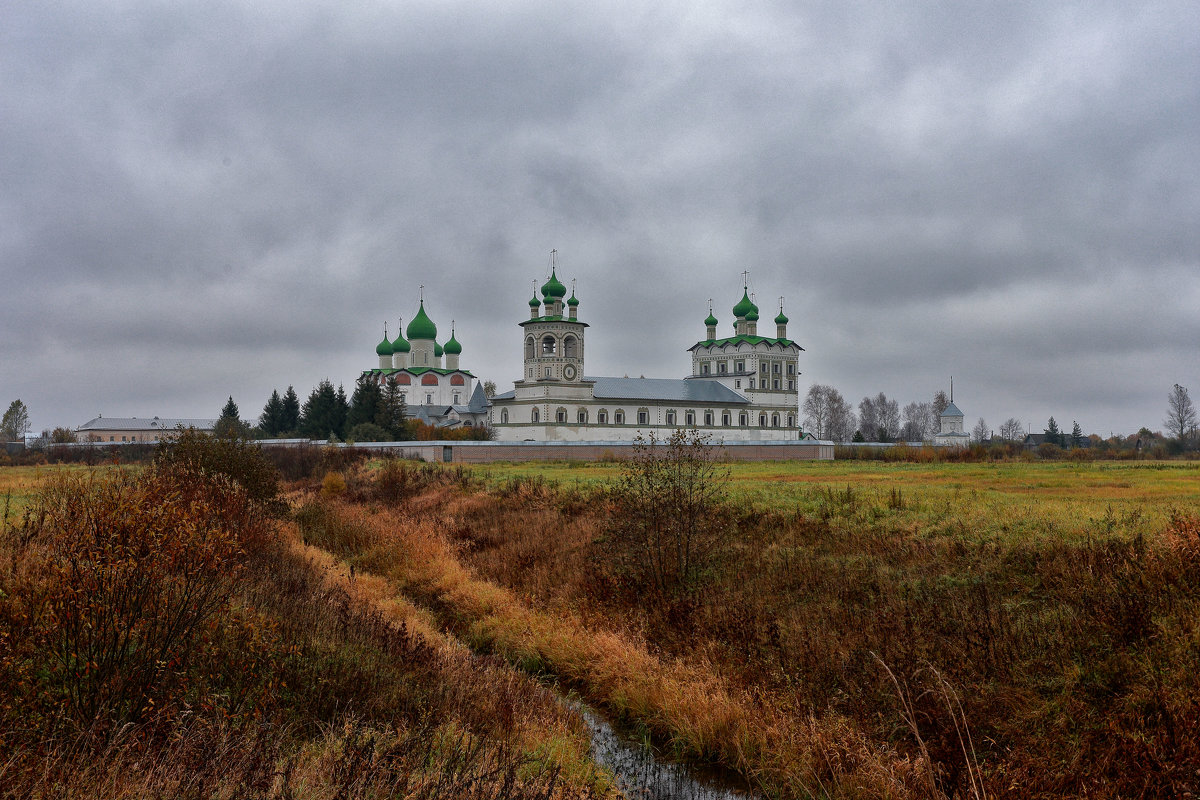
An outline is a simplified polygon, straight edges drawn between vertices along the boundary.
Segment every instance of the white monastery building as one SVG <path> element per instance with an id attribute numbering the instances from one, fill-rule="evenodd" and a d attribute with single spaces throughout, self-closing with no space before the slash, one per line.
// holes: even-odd
<path id="1" fill-rule="evenodd" d="M 787 337 L 788 319 L 781 309 L 775 320 L 775 337 L 758 335 L 759 311 L 744 286 L 743 298 L 733 307 L 733 336 L 717 337 L 718 321 L 709 309 L 705 337 L 691 347 L 692 373 L 681 379 L 620 378 L 588 376 L 585 372 L 585 331 L 589 326 L 578 318 L 579 300 L 557 279 L 553 265 L 551 277 L 529 301 L 529 318 L 521 322 L 524 371 L 512 390 L 492 397 L 487 419 L 500 441 L 630 441 L 653 433 L 663 439 L 676 429 L 694 427 L 711 435 L 713 441 L 794 441 L 800 438 L 798 399 L 798 354 L 804 349 Z"/>
<path id="2" fill-rule="evenodd" d="M 386 327 L 383 340 L 377 345 L 378 367 L 365 371 L 364 375 L 382 383 L 388 379 L 396 382 L 405 401 L 408 416 L 439 427 L 450 428 L 486 424 L 487 402 L 482 387 L 472 373 L 460 367 L 462 348 L 452 329 L 451 336 L 444 346 L 437 342 L 437 327 L 426 313 L 422 296 L 419 309 L 406 329 L 407 339 L 399 332 L 395 340 L 389 340 Z"/>

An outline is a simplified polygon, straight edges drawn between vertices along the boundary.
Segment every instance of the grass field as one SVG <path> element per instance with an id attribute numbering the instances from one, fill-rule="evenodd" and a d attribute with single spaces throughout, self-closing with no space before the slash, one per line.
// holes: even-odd
<path id="1" fill-rule="evenodd" d="M 94 467 L 77 464 L 66 464 L 62 465 L 44 465 L 38 466 L 0 467 L 0 517 L 3 517 L 7 508 L 8 521 L 18 519 L 31 498 L 46 479 L 53 475 L 64 474 L 102 473 L 113 468 L 108 466 Z"/>
<path id="2" fill-rule="evenodd" d="M 914 464 L 858 461 L 730 463 L 730 498 L 761 511 L 808 514 L 835 518 L 851 524 L 874 523 L 886 517 L 901 526 L 915 526 L 930 537 L 950 530 L 978 537 L 1046 537 L 1061 541 L 1119 529 L 1130 535 L 1161 529 L 1174 511 L 1200 510 L 1200 462 L 976 463 Z M 515 478 L 539 478 L 565 488 L 586 490 L 609 483 L 621 473 L 620 463 L 532 462 L 475 466 L 472 470 L 493 487 Z"/>
<path id="3" fill-rule="evenodd" d="M 721 547 L 695 576 L 669 589 L 649 586 L 610 561 L 615 501 L 600 490 L 621 476 L 621 464 L 530 463 L 454 468 L 405 462 L 326 466 L 292 487 L 295 545 L 322 551 L 305 569 L 346 575 L 448 652 L 466 643 L 491 670 L 495 659 L 565 685 L 678 755 L 733 769 L 768 797 L 906 798 L 933 797 L 1091 798 L 1197 796 L 1200 790 L 1200 641 L 1200 464 L 1190 462 L 909 464 L 854 461 L 731 464 L 725 489 L 730 502 L 710 507 L 727 525 Z M 525 721 L 525 750 L 539 763 L 556 763 L 578 788 L 591 786 L 576 730 L 545 708 Z M 505 736 L 510 723 L 480 702 L 495 693 L 488 680 L 472 676 L 482 694 L 463 693 L 461 714 L 489 736 Z M 0 470 L 0 490 L 22 503 L 50 469 Z M 454 685 L 477 673 L 466 663 L 413 683 Z M 535 753 L 543 740 L 570 742 L 567 755 L 546 761 Z M 263 597 L 275 598 L 276 569 L 262 569 Z M 338 608 L 327 611 L 328 636 L 341 638 Z M 395 689 L 386 675 L 371 688 L 382 698 Z M 342 666 L 351 677 L 366 674 L 349 654 Z M 302 616 L 289 606 L 278 625 Z M 298 609 L 312 604 L 295 591 Z"/>

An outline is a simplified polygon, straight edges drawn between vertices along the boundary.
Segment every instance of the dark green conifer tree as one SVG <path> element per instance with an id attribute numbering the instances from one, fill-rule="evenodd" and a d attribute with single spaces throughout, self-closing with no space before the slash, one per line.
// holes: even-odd
<path id="1" fill-rule="evenodd" d="M 283 402 L 277 390 L 273 390 L 272 394 L 267 402 L 259 419 L 259 426 L 266 436 L 275 437 L 283 432 L 283 421 L 284 411 Z"/>
<path id="2" fill-rule="evenodd" d="M 293 435 L 298 433 L 300 428 L 300 404 L 293 386 L 289 385 L 282 399 L 282 413 L 279 433 L 285 435 Z"/>
<path id="3" fill-rule="evenodd" d="M 1048 426 L 1044 431 L 1046 443 L 1054 444 L 1059 446 L 1063 446 L 1063 436 L 1054 418 L 1050 417 L 1048 421 Z"/>
<path id="4" fill-rule="evenodd" d="M 339 439 L 345 439 L 347 428 L 347 420 L 350 407 L 349 400 L 342 384 L 339 384 L 336 395 L 335 418 L 337 425 L 335 431 Z"/>
<path id="5" fill-rule="evenodd" d="M 219 416 L 214 426 L 213 435 L 224 438 L 250 438 L 250 427 L 241 421 L 239 408 L 230 395 Z"/>
<path id="6" fill-rule="evenodd" d="M 338 431 L 345 420 L 344 413 L 339 414 L 339 402 L 337 393 L 329 379 L 324 379 L 314 388 L 305 402 L 301 411 L 299 430 L 302 435 L 315 439 L 326 439 L 332 436 L 341 438 L 343 431 Z"/>
<path id="7" fill-rule="evenodd" d="M 394 378 L 388 378 L 384 384 L 382 400 L 375 423 L 389 432 L 393 440 L 402 441 L 411 439 L 412 435 L 406 422 L 406 405 L 403 394 Z"/>
<path id="8" fill-rule="evenodd" d="M 351 399 L 346 424 L 347 429 L 353 429 L 361 423 L 377 423 L 383 398 L 383 393 L 378 383 L 374 380 L 373 376 L 364 375 L 359 378 Z M 380 425 L 385 430 L 391 431 L 387 426 Z"/>

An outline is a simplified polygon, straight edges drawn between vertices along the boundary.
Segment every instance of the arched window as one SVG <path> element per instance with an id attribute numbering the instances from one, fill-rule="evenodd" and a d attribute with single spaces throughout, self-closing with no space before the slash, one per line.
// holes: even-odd
<path id="1" fill-rule="evenodd" d="M 500 420 L 501 424 L 507 424 L 509 420 L 508 409 L 501 409 Z"/>
<path id="2" fill-rule="evenodd" d="M 535 356 L 535 339 L 530 335 L 526 340 L 525 345 L 525 359 L 533 359 Z"/>
<path id="3" fill-rule="evenodd" d="M 555 355 L 557 345 L 556 340 L 553 335 L 548 334 L 542 338 L 542 346 L 541 351 L 543 356 Z"/>
<path id="4" fill-rule="evenodd" d="M 780 427 L 780 415 L 777 413 L 772 413 L 772 427 Z"/>
<path id="5" fill-rule="evenodd" d="M 572 358 L 578 357 L 578 340 L 575 336 L 569 335 L 563 339 L 563 357 Z"/>
<path id="6" fill-rule="evenodd" d="M 451 376 L 450 384 L 456 386 L 465 386 L 465 379 L 463 375 L 459 374 L 455 374 Z"/>
<path id="7" fill-rule="evenodd" d="M 607 424 L 607 410 L 602 409 L 597 412 L 597 420 L 598 424 Z"/>
<path id="8" fill-rule="evenodd" d="M 759 419 L 759 426 L 764 428 L 767 427 L 767 417 L 766 413 L 761 413 Z"/>
<path id="9" fill-rule="evenodd" d="M 561 407 L 556 410 L 556 423 L 562 424 L 567 422 L 567 413 L 566 409 Z"/>
<path id="10" fill-rule="evenodd" d="M 531 412 L 531 422 L 536 424 L 540 422 L 540 416 L 539 409 L 535 407 Z"/>
<path id="11" fill-rule="evenodd" d="M 618 410 L 614 412 L 614 424 L 618 425 L 622 425 L 625 421 L 624 414 L 623 410 Z"/>
<path id="12" fill-rule="evenodd" d="M 411 385 L 411 378 L 409 374 L 405 373 L 400 373 L 396 378 L 397 384 L 406 386 Z"/>
<path id="13" fill-rule="evenodd" d="M 582 408 L 577 410 L 577 422 L 580 424 L 586 424 L 588 420 L 587 410 Z"/>
<path id="14" fill-rule="evenodd" d="M 439 382 L 438 377 L 435 373 L 427 373 L 421 377 L 421 385 L 426 386 L 437 386 Z"/>

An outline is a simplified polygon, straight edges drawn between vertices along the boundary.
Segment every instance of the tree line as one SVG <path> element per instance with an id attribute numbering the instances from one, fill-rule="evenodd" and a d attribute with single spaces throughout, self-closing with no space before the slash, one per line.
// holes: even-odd
<path id="1" fill-rule="evenodd" d="M 931 440 L 940 430 L 940 417 L 951 401 L 943 390 L 935 391 L 930 401 L 911 402 L 901 408 L 898 401 L 887 397 L 885 393 L 864 397 L 855 408 L 834 386 L 814 383 L 809 389 L 802 404 L 804 429 L 819 439 L 841 442 L 922 442 Z M 1200 447 L 1197 412 L 1186 387 L 1175 384 L 1168 396 L 1168 410 L 1164 425 L 1173 450 L 1179 452 Z M 1026 427 L 1018 418 L 1010 417 L 994 431 L 981 417 L 970 431 L 972 442 L 1023 442 L 1026 437 Z M 1052 415 L 1043 429 L 1041 442 L 1063 448 L 1085 447 L 1089 439 L 1078 422 L 1073 420 L 1070 431 L 1063 430 Z M 1148 429 L 1142 428 L 1133 438 L 1156 437 Z"/>
<path id="2" fill-rule="evenodd" d="M 239 408 L 230 395 L 213 429 L 217 436 L 236 436 L 244 438 L 303 438 L 361 442 L 376 441 L 403 441 L 416 439 L 413 423 L 407 417 L 407 408 L 403 395 L 395 379 L 386 379 L 381 384 L 366 376 L 361 376 L 352 395 L 348 397 L 342 384 L 336 387 L 327 379 L 320 381 L 302 405 L 293 386 L 289 385 L 282 396 L 276 388 L 267 400 L 256 424 L 252 426 L 241 419 Z"/>

